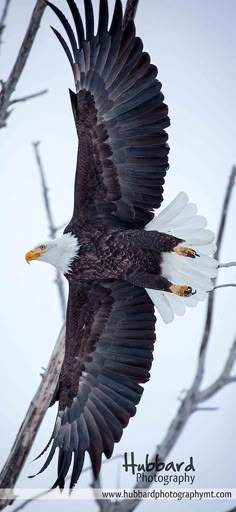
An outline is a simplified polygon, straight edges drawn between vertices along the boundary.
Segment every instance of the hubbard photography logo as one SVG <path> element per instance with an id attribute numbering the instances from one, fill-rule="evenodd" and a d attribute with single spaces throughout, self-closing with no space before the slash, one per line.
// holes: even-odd
<path id="1" fill-rule="evenodd" d="M 157 453 L 154 459 L 147 453 L 143 462 L 139 464 L 135 459 L 134 451 L 128 454 L 127 451 L 124 455 L 124 462 L 121 467 L 124 467 L 125 471 L 130 473 L 136 477 L 136 482 L 156 482 L 168 485 L 171 483 L 178 483 L 176 484 L 188 483 L 192 485 L 195 479 L 195 469 L 192 456 L 191 455 L 187 461 L 176 462 L 172 461 L 168 462 L 163 462 Z"/>

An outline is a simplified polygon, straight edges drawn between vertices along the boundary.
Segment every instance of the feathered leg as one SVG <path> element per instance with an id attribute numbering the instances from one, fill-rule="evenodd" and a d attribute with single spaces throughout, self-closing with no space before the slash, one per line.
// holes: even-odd
<path id="1" fill-rule="evenodd" d="M 166 278 L 161 275 L 152 274 L 147 272 L 137 272 L 133 273 L 128 273 L 126 276 L 126 280 L 132 284 L 136 286 L 157 290 L 168 292 L 172 293 L 176 295 L 185 297 L 189 297 L 195 293 L 190 286 L 182 285 L 175 285 Z"/>
<path id="2" fill-rule="evenodd" d="M 162 232 L 154 231 L 137 230 L 133 231 L 129 230 L 124 234 L 128 239 L 130 245 L 130 243 L 137 249 L 145 249 L 160 252 L 172 252 L 178 248 L 180 244 L 184 242 L 184 240 L 176 237 L 170 234 Z"/>
<path id="3" fill-rule="evenodd" d="M 164 232 L 154 231 L 150 231 L 138 230 L 132 231 L 130 230 L 124 235 L 128 237 L 129 243 L 132 243 L 136 249 L 146 249 L 161 252 L 174 252 L 179 255 L 192 258 L 199 256 L 193 248 L 181 245 L 185 240 Z"/>

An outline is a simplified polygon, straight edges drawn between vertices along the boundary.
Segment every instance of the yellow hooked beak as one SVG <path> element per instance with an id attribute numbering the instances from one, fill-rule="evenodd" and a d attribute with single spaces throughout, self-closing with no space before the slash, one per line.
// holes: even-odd
<path id="1" fill-rule="evenodd" d="M 45 251 L 41 251 L 41 252 L 37 250 L 31 250 L 27 252 L 25 256 L 25 259 L 28 264 L 31 262 L 29 261 L 35 260 L 41 256 Z"/>

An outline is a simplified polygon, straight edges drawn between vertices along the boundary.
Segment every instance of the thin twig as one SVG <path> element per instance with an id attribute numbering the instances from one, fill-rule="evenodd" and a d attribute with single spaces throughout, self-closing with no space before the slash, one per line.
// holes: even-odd
<path id="1" fill-rule="evenodd" d="M 123 28 L 125 28 L 130 20 L 134 20 L 136 14 L 139 1 L 140 0 L 127 0 L 124 16 L 123 21 Z"/>
<path id="2" fill-rule="evenodd" d="M 48 89 L 43 89 L 45 90 L 39 91 L 39 92 L 28 95 L 18 98 L 11 100 L 10 99 L 9 105 L 12 105 L 16 103 L 25 102 L 31 99 L 33 99 L 37 97 L 41 96 L 47 93 L 48 91 Z"/>
<path id="3" fill-rule="evenodd" d="M 219 259 L 219 256 L 221 248 L 223 238 L 225 230 L 225 226 L 227 218 L 229 205 L 232 193 L 233 188 L 235 184 L 236 174 L 236 166 L 233 166 L 231 172 L 226 192 L 224 202 L 223 209 L 220 222 L 220 225 L 217 238 L 217 250 L 215 255 L 216 259 Z"/>
<path id="4" fill-rule="evenodd" d="M 49 234 L 51 239 L 55 239 L 57 230 L 54 223 L 52 211 L 49 198 L 49 190 L 47 186 L 46 179 L 43 166 L 42 161 L 40 154 L 39 149 L 40 142 L 38 141 L 32 143 L 39 173 L 40 177 L 43 197 L 49 228 Z M 65 319 L 66 302 L 63 284 L 63 279 L 60 272 L 57 269 L 56 274 L 55 282 L 58 288 L 59 295 L 61 307 L 61 311 L 63 320 Z"/>
<path id="5" fill-rule="evenodd" d="M 43 377 L 36 393 L 30 405 L 7 460 L 0 474 L 0 511 L 4 509 L 8 504 L 12 503 L 12 499 L 7 500 L 9 489 L 14 489 L 17 480 L 21 471 L 32 446 L 34 440 L 44 416 L 52 399 L 55 388 L 55 383 L 57 382 L 64 356 L 65 332 L 64 325 L 61 330 L 46 371 Z"/>
<path id="6" fill-rule="evenodd" d="M 234 260 L 233 262 L 223 263 L 219 264 L 218 268 L 227 268 L 231 267 L 236 266 L 236 262 Z"/>
<path id="7" fill-rule="evenodd" d="M 5 24 L 11 0 L 5 0 L 5 3 L 3 8 L 2 13 L 0 20 L 0 49 L 1 51 L 2 41 L 2 36 L 6 26 L 6 24 Z"/>
<path id="8" fill-rule="evenodd" d="M 212 324 L 214 303 L 214 291 L 210 292 L 208 297 L 207 312 L 203 336 L 200 348 L 198 364 L 198 368 L 197 372 L 196 377 L 201 382 L 203 376 L 205 365 L 206 352 L 210 333 Z M 233 188 L 235 184 L 236 172 L 236 167 L 233 166 L 229 179 L 225 195 L 222 211 L 220 219 L 220 223 L 216 242 L 217 246 L 217 250 L 215 256 L 216 259 L 219 259 L 222 242 L 223 238 L 228 211 Z M 215 281 L 216 284 L 216 278 Z"/>
<path id="9" fill-rule="evenodd" d="M 200 412 L 198 411 L 210 412 L 219 410 L 219 408 L 217 407 L 211 407 L 197 406 L 194 410 L 193 412 Z"/>
<path id="10" fill-rule="evenodd" d="M 15 89 L 24 68 L 29 55 L 36 35 L 39 28 L 40 22 L 43 14 L 46 7 L 46 3 L 42 0 L 37 0 L 23 41 L 14 65 L 11 72 L 0 93 L 0 128 L 6 126 L 6 121 L 9 114 L 10 99 Z"/>
<path id="11" fill-rule="evenodd" d="M 41 181 L 42 190 L 44 202 L 44 204 L 46 211 L 48 221 L 49 229 L 49 234 L 51 239 L 55 239 L 55 230 L 52 212 L 49 199 L 48 193 L 49 191 L 47 186 L 46 181 L 45 175 L 39 150 L 40 141 L 37 141 L 32 143 L 38 168 Z"/>
<path id="12" fill-rule="evenodd" d="M 226 284 L 218 285 L 214 287 L 214 290 L 221 288 L 232 287 L 236 287 L 236 284 L 234 283 L 228 283 Z"/>
<path id="13" fill-rule="evenodd" d="M 236 338 L 230 350 L 229 355 L 226 361 L 221 373 L 217 379 L 208 387 L 201 391 L 197 392 L 196 398 L 198 403 L 208 400 L 213 396 L 225 386 L 232 383 L 236 381 L 235 377 L 230 375 L 236 359 Z"/>

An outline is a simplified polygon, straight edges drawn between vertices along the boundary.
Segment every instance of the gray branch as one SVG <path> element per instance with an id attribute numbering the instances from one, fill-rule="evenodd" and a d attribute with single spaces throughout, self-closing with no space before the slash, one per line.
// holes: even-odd
<path id="1" fill-rule="evenodd" d="M 52 399 L 58 380 L 64 355 L 65 339 L 65 326 L 63 326 L 54 349 L 47 369 L 27 412 L 7 460 L 0 474 L 0 511 L 13 502 L 15 497 L 11 494 L 9 497 L 9 489 L 13 490 L 19 475 L 22 469 L 44 416 Z M 39 143 L 33 143 L 34 149 L 40 175 L 44 200 L 49 226 L 51 238 L 55 238 L 55 230 L 48 194 L 48 190 L 38 147 Z M 65 299 L 62 278 L 58 271 L 55 282 L 56 282 L 61 302 L 62 313 L 64 319 L 65 313 Z"/>
<path id="2" fill-rule="evenodd" d="M 21 471 L 32 446 L 34 440 L 44 416 L 52 399 L 55 389 L 55 383 L 57 382 L 64 356 L 65 332 L 64 325 L 61 330 L 46 371 L 35 395 L 31 402 L 28 410 L 16 438 L 7 460 L 0 474 L 0 511 L 13 502 L 12 494 L 9 497 L 9 489 L 14 489 L 16 482 Z"/>
<path id="3" fill-rule="evenodd" d="M 1 17 L 0 18 L 0 49 L 1 51 L 2 40 L 2 36 L 6 26 L 6 20 L 11 0 L 5 0 L 5 3 L 3 8 Z"/>
<path id="4" fill-rule="evenodd" d="M 9 109 L 11 102 L 11 96 L 15 90 L 17 84 L 19 80 L 28 58 L 36 35 L 41 21 L 42 16 L 46 7 L 44 0 L 37 0 L 23 41 L 14 65 L 10 74 L 6 82 L 2 83 L 2 88 L 0 94 L 0 128 L 6 126 L 6 121 L 10 114 Z"/>
<path id="5" fill-rule="evenodd" d="M 235 266 L 236 266 L 236 262 L 230 262 L 226 263 L 223 263 L 219 264 L 218 268 L 229 268 Z"/>
<path id="6" fill-rule="evenodd" d="M 231 372 L 233 368 L 234 364 L 236 360 L 236 338 L 230 350 L 229 355 L 226 361 L 221 373 L 217 379 L 208 387 L 201 391 L 199 391 L 196 397 L 198 403 L 208 400 L 213 396 L 225 386 L 229 384 L 236 382 L 236 376 L 231 376 Z"/>
<path id="7" fill-rule="evenodd" d="M 18 103 L 22 103 L 35 98 L 43 95 L 47 93 L 48 91 L 48 89 L 44 89 L 44 90 L 28 95 L 18 98 L 16 98 L 12 100 L 10 100 L 9 105 L 12 105 Z"/>
<path id="8" fill-rule="evenodd" d="M 232 287 L 236 287 L 236 284 L 234 283 L 225 283 L 227 284 L 218 285 L 214 287 L 214 290 L 222 288 Z"/>
<path id="9" fill-rule="evenodd" d="M 207 308 L 207 314 L 205 324 L 204 332 L 200 348 L 199 358 L 198 365 L 198 369 L 196 377 L 201 382 L 203 375 L 205 367 L 205 362 L 207 347 L 209 340 L 213 317 L 214 299 L 215 301 L 214 289 L 209 294 Z M 230 201 L 235 183 L 236 173 L 236 167 L 233 165 L 229 179 L 226 191 L 221 214 L 219 228 L 216 242 L 217 246 L 217 250 L 215 256 L 219 260 L 220 253 L 224 234 L 229 207 Z M 216 277 L 215 284 L 216 284 L 217 279 Z"/>
<path id="10" fill-rule="evenodd" d="M 33 147 L 41 181 L 41 185 L 44 203 L 45 208 L 48 222 L 49 230 L 49 234 L 51 239 L 55 239 L 57 231 L 53 218 L 52 210 L 51 208 L 49 196 L 49 190 L 47 186 L 46 179 L 43 166 L 42 161 L 39 150 L 40 141 L 32 143 Z M 57 270 L 56 273 L 55 283 L 58 288 L 61 310 L 63 321 L 65 318 L 66 302 L 63 284 L 63 279 L 61 274 L 59 270 Z"/>

